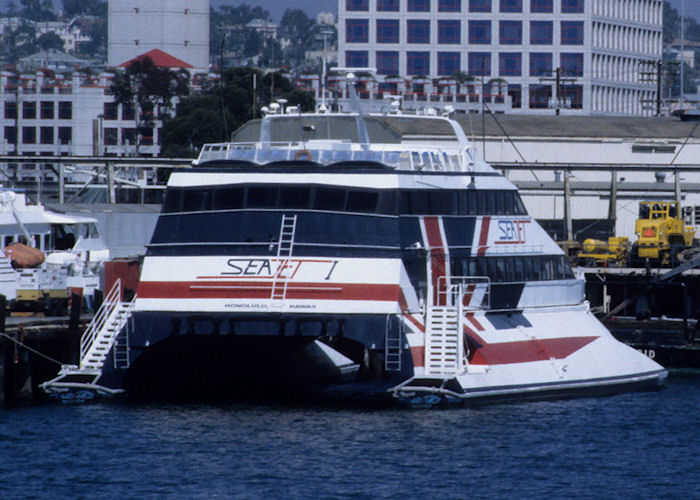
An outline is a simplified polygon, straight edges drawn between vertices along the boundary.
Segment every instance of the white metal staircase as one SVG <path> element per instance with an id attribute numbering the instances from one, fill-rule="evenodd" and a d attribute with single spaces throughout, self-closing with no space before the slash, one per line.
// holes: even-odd
<path id="1" fill-rule="evenodd" d="M 273 277 L 271 293 L 271 298 L 273 306 L 281 307 L 286 296 L 288 280 L 286 276 L 288 261 L 292 254 L 296 227 L 297 215 L 290 215 L 284 214 L 281 222 L 277 253 L 277 268 Z"/>
<path id="2" fill-rule="evenodd" d="M 91 390 L 103 394 L 115 394 L 123 391 L 101 386 L 97 383 L 102 374 L 102 370 L 110 350 L 115 346 L 114 357 L 115 368 L 128 368 L 129 364 L 128 353 L 128 340 L 127 336 L 122 335 L 123 340 L 119 345 L 115 345 L 133 310 L 135 299 L 130 302 L 122 302 L 121 297 L 121 281 L 117 280 L 91 321 L 81 339 L 80 365 L 63 365 L 57 377 L 40 385 L 49 394 L 59 395 L 78 390 Z"/>
<path id="3" fill-rule="evenodd" d="M 463 325 L 461 318 L 461 308 L 457 306 L 432 306 L 428 308 L 425 344 L 425 375 L 432 376 L 451 377 L 457 374 L 463 369 L 464 365 L 461 329 Z"/>

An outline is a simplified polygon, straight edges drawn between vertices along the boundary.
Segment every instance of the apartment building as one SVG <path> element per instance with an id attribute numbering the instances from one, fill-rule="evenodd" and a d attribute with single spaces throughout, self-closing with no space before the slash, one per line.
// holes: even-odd
<path id="1" fill-rule="evenodd" d="M 502 104 L 501 111 L 526 113 L 545 113 L 635 115 L 654 115 L 656 98 L 655 63 L 662 58 L 662 0 L 339 0 L 339 62 L 345 67 L 376 67 L 377 80 L 372 82 L 369 100 L 395 93 L 411 100 L 421 99 L 439 105 L 449 103 L 458 109 L 469 110 L 480 107 L 482 99 Z"/>
<path id="2" fill-rule="evenodd" d="M 159 49 L 186 62 L 198 70 L 207 70 L 209 65 L 209 0 L 108 0 L 108 65 L 116 67 L 133 58 L 155 49 Z"/>

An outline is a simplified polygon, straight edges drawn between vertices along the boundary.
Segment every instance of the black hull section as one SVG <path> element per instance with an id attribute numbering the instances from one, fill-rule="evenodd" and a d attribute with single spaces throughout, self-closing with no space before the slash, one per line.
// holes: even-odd
<path id="1" fill-rule="evenodd" d="M 331 345 L 356 359 L 347 358 L 353 362 L 339 367 L 326 356 L 314 338 L 305 337 L 181 335 L 168 338 L 145 350 L 130 367 L 122 383 L 129 400 L 225 402 L 250 401 L 294 401 L 321 396 L 329 387 L 345 385 L 358 387 L 367 382 L 384 395 L 392 382 L 392 376 L 383 369 L 383 359 L 340 339 L 322 339 L 325 345 Z"/>

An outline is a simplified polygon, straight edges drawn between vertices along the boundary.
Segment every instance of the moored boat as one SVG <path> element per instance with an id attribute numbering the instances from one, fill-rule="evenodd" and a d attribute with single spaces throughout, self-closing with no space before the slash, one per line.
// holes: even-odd
<path id="1" fill-rule="evenodd" d="M 614 339 L 589 310 L 582 281 L 574 276 L 563 253 L 526 210 L 514 185 L 482 160 L 457 123 L 447 116 L 345 113 L 318 112 L 305 114 L 278 104 L 261 120 L 249 123 L 228 143 L 205 145 L 192 170 L 171 174 L 162 210 L 144 260 L 136 299 L 124 303 L 117 285 L 100 317 L 85 337 L 80 367 L 67 367 L 43 388 L 54 395 L 84 388 L 83 380 L 107 393 L 125 392 L 136 397 L 286 393 L 387 398 L 415 405 L 577 395 L 661 386 L 667 372 L 655 362 Z"/>

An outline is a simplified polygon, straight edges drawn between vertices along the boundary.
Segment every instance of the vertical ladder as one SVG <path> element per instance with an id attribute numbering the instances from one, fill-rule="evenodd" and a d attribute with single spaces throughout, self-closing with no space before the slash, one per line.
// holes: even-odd
<path id="1" fill-rule="evenodd" d="M 284 274 L 288 264 L 288 260 L 292 253 L 296 227 L 297 215 L 289 215 L 283 214 L 282 219 L 278 243 L 277 258 L 277 268 L 273 277 L 271 293 L 271 297 L 273 305 L 281 306 L 280 302 L 284 300 L 286 296 L 287 284 L 288 280 Z"/>
<path id="2" fill-rule="evenodd" d="M 391 316 L 387 315 L 387 320 L 385 338 L 385 367 L 386 371 L 401 371 L 402 345 L 402 320 L 398 320 L 398 327 L 392 328 Z"/>
<path id="3" fill-rule="evenodd" d="M 425 341 L 425 369 L 426 375 L 449 377 L 456 375 L 463 368 L 462 341 L 461 330 L 462 326 L 460 306 L 431 306 L 428 310 L 428 317 Z"/>
<path id="4" fill-rule="evenodd" d="M 127 318 L 126 326 L 122 329 L 116 338 L 113 351 L 114 351 L 114 369 L 126 369 L 130 367 L 129 353 L 130 349 L 129 342 L 129 332 L 131 329 L 131 321 Z M 131 312 L 124 309 L 129 309 L 130 304 L 122 303 L 119 307 L 123 308 L 123 313 L 129 314 Z"/>

